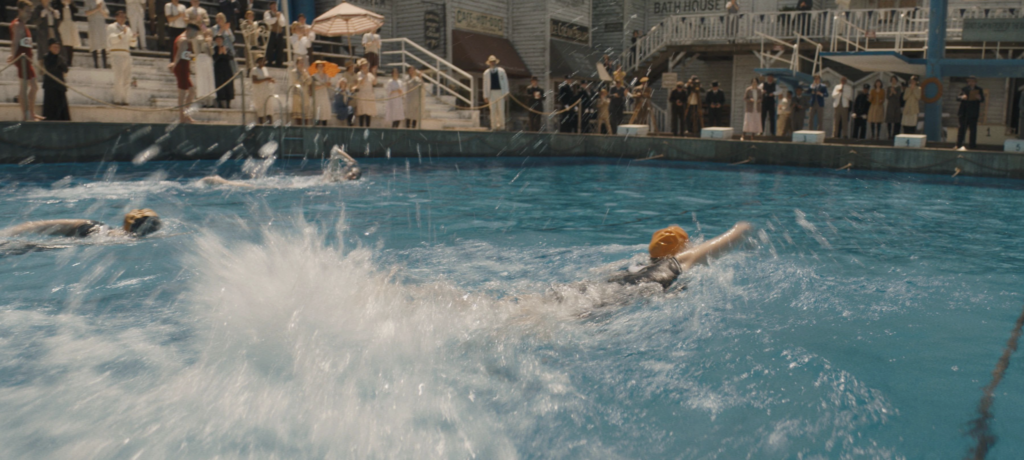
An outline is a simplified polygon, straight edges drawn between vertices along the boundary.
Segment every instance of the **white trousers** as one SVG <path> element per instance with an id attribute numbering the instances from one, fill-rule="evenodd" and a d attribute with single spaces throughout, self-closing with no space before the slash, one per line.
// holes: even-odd
<path id="1" fill-rule="evenodd" d="M 502 96 L 505 94 L 500 90 L 491 89 L 488 94 L 489 100 L 492 103 L 490 107 L 490 121 L 491 129 L 495 131 L 501 131 L 505 130 L 505 107 L 506 101 Z"/>
<path id="2" fill-rule="evenodd" d="M 127 18 L 132 30 L 139 35 L 138 38 L 138 45 L 139 49 L 147 49 L 146 42 L 146 34 L 145 13 L 142 7 L 136 4 L 131 4 L 127 6 Z"/>
<path id="3" fill-rule="evenodd" d="M 128 101 L 128 91 L 130 86 L 132 70 L 132 60 L 131 56 L 128 52 L 120 51 L 114 51 L 110 53 L 111 64 L 114 76 L 112 91 L 113 96 L 112 99 L 115 104 L 126 104 Z"/>

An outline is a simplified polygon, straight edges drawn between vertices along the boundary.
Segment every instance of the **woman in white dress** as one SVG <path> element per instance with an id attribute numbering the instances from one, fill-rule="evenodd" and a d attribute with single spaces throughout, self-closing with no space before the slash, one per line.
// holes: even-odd
<path id="1" fill-rule="evenodd" d="M 357 76 L 357 85 L 355 89 L 356 93 L 353 99 L 356 99 L 356 113 L 358 117 L 360 127 L 370 127 L 371 118 L 377 115 L 377 110 L 373 87 L 376 82 L 376 76 L 370 71 L 368 62 L 365 58 L 361 58 L 358 62 L 360 70 Z"/>
<path id="2" fill-rule="evenodd" d="M 396 66 L 392 71 L 391 79 L 385 85 L 385 92 L 387 96 L 385 120 L 391 123 L 391 128 L 399 128 L 402 120 L 405 119 L 404 96 L 404 90 L 399 70 Z"/>
<path id="3" fill-rule="evenodd" d="M 411 66 L 408 69 L 409 78 L 406 89 L 405 108 L 405 118 L 406 128 L 417 128 L 419 120 L 422 118 L 422 111 L 424 95 L 423 79 L 415 67 Z"/>
<path id="4" fill-rule="evenodd" d="M 194 40 L 193 47 L 195 54 L 195 89 L 197 98 L 203 97 L 205 99 L 197 100 L 202 106 L 207 107 L 213 106 L 215 98 L 211 96 L 206 98 L 216 89 L 214 71 L 214 64 L 212 54 L 212 36 L 209 30 L 204 33 L 196 36 Z"/>
<path id="5" fill-rule="evenodd" d="M 58 28 L 62 43 L 62 52 L 68 66 L 72 66 L 72 60 L 75 48 L 82 48 L 81 37 L 74 19 L 74 15 L 77 9 L 74 5 L 74 0 L 62 0 L 61 21 Z"/>
<path id="6" fill-rule="evenodd" d="M 317 61 L 314 63 L 316 71 L 312 76 L 314 109 L 316 124 L 326 126 L 332 111 L 332 103 L 330 95 L 332 84 L 331 78 L 325 73 L 325 61 Z"/>
<path id="7" fill-rule="evenodd" d="M 745 91 L 744 95 L 745 107 L 743 129 L 743 136 L 749 133 L 751 137 L 755 134 L 759 134 L 762 130 L 761 111 L 761 90 L 758 88 L 759 84 L 758 78 L 752 78 L 751 84 Z"/>

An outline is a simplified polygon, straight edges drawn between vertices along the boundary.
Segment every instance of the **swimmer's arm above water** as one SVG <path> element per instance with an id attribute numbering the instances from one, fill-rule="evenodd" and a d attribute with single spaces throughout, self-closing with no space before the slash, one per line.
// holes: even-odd
<path id="1" fill-rule="evenodd" d="M 687 249 L 675 256 L 676 259 L 680 264 L 684 270 L 688 269 L 697 264 L 707 263 L 709 257 L 716 256 L 728 251 L 737 245 L 743 242 L 748 232 L 752 229 L 752 225 L 747 222 L 739 222 L 730 230 L 716 237 L 697 246 Z"/>
<path id="2" fill-rule="evenodd" d="M 27 222 L 7 229 L 0 230 L 0 236 L 10 237 L 31 234 L 36 234 L 50 236 L 73 236 L 77 233 L 78 229 L 84 225 L 91 225 L 92 221 L 84 219 L 56 219 L 54 220 L 47 220 Z"/>
<path id="3" fill-rule="evenodd" d="M 333 157 L 341 157 L 345 161 L 347 165 L 353 165 L 357 164 L 357 161 L 341 148 L 336 145 L 332 148 L 331 155 Z"/>
<path id="4" fill-rule="evenodd" d="M 205 185 L 222 185 L 238 187 L 245 188 L 256 188 L 255 186 L 250 184 L 238 181 L 233 181 L 225 179 L 217 174 L 213 176 L 209 176 L 202 178 L 199 182 Z"/>

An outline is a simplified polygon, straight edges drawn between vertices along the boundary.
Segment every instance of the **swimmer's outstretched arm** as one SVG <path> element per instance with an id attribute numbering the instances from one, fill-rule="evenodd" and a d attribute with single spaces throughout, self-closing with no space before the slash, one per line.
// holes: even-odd
<path id="1" fill-rule="evenodd" d="M 56 219 L 54 220 L 47 220 L 27 222 L 7 229 L 0 230 L 0 236 L 9 237 L 18 236 L 28 234 L 35 234 L 53 236 L 57 235 L 66 236 L 75 235 L 79 227 L 92 224 L 92 221 L 84 219 Z"/>
<path id="2" fill-rule="evenodd" d="M 346 164 L 351 165 L 357 164 L 357 161 L 341 148 L 335 144 L 331 152 L 332 156 L 336 155 L 341 156 L 345 160 Z"/>
<path id="3" fill-rule="evenodd" d="M 732 229 L 718 236 L 695 247 L 687 249 L 681 253 L 675 256 L 678 261 L 684 270 L 688 269 L 697 264 L 706 263 L 709 257 L 716 256 L 728 251 L 744 240 L 748 232 L 752 229 L 752 225 L 747 222 L 738 222 Z"/>
<path id="4" fill-rule="evenodd" d="M 225 179 L 218 175 L 210 176 L 202 178 L 199 182 L 206 185 L 224 185 L 237 187 L 244 188 L 256 188 L 255 186 L 250 184 L 238 181 L 233 181 Z"/>

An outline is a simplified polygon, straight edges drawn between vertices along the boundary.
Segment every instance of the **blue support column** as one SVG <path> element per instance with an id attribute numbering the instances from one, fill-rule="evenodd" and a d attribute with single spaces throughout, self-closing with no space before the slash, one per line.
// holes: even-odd
<path id="1" fill-rule="evenodd" d="M 944 58 L 947 27 L 946 29 L 948 9 L 947 0 L 930 0 L 930 10 L 926 62 L 926 78 L 935 78 L 942 79 L 941 62 Z M 924 130 L 929 142 L 936 142 L 941 140 L 942 124 L 942 104 L 940 100 L 934 103 L 925 104 L 925 124 Z M 922 97 L 934 97 L 938 88 L 934 85 L 929 85 L 925 90 Z"/>

